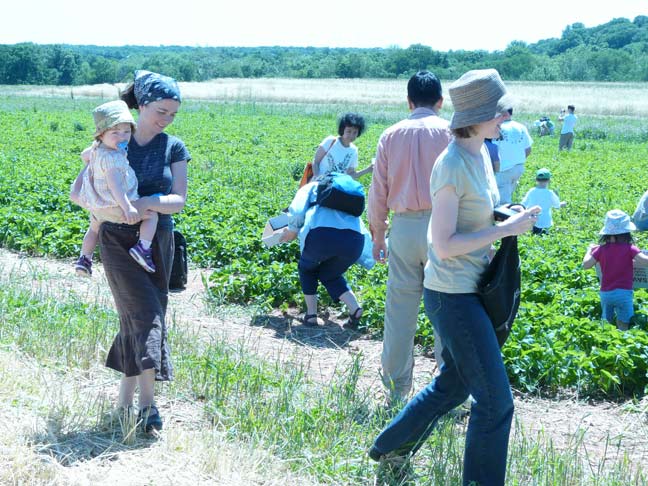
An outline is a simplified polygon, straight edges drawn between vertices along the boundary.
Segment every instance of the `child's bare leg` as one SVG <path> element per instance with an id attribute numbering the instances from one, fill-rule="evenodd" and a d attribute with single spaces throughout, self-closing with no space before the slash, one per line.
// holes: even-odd
<path id="1" fill-rule="evenodd" d="M 92 276 L 92 258 L 98 242 L 98 232 L 101 223 L 91 214 L 90 217 L 90 223 L 83 240 L 80 256 L 74 265 L 75 271 L 79 276 L 88 277 Z"/>
<path id="2" fill-rule="evenodd" d="M 149 247 L 155 235 L 157 227 L 158 219 L 158 213 L 154 211 L 147 210 L 142 217 L 142 221 L 140 225 L 140 240 L 148 243 L 147 249 Z"/>
<path id="3" fill-rule="evenodd" d="M 85 256 L 91 261 L 95 250 L 98 243 L 98 234 L 100 223 L 97 219 L 92 216 L 90 218 L 90 224 L 88 229 L 85 234 L 82 245 L 81 250 L 81 255 Z"/>
<path id="4" fill-rule="evenodd" d="M 618 330 L 625 331 L 629 329 L 629 323 L 622 322 L 621 320 L 617 319 L 616 324 Z"/>

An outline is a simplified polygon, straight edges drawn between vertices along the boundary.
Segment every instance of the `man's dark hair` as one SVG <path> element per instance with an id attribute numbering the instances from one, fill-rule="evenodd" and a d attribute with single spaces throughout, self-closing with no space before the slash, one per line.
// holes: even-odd
<path id="1" fill-rule="evenodd" d="M 434 73 L 427 71 L 419 71 L 409 79 L 407 87 L 408 95 L 411 102 L 417 107 L 432 107 L 442 98 L 442 88 L 441 83 Z"/>
<path id="2" fill-rule="evenodd" d="M 575 110 L 575 106 L 573 105 L 568 105 L 568 110 L 571 110 L 569 111 L 574 112 Z"/>
<path id="3" fill-rule="evenodd" d="M 341 137 L 344 133 L 345 127 L 354 127 L 358 129 L 358 138 L 364 132 L 365 128 L 365 121 L 363 117 L 359 114 L 350 112 L 351 113 L 346 113 L 340 116 L 338 123 L 338 133 Z"/>

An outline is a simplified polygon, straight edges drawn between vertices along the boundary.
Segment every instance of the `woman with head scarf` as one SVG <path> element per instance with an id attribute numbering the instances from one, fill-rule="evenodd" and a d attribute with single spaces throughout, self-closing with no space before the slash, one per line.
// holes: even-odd
<path id="1" fill-rule="evenodd" d="M 437 160 L 432 171 L 430 186 L 432 210 L 428 231 L 428 262 L 425 267 L 424 294 L 425 311 L 442 341 L 443 364 L 434 380 L 414 397 L 376 439 L 369 453 L 372 458 L 383 463 L 383 470 L 400 473 L 409 456 L 419 449 L 440 417 L 472 396 L 473 400 L 465 443 L 463 484 L 504 485 L 509 432 L 513 414 L 513 401 L 506 372 L 493 326 L 477 293 L 477 282 L 488 264 L 492 243 L 506 236 L 520 234 L 531 229 L 537 217 L 538 207 L 523 210 L 500 224 L 494 225 L 493 211 L 500 199 L 489 155 L 483 141 L 487 138 L 498 138 L 500 124 L 509 118 L 510 97 L 497 71 L 493 69 L 468 71 L 450 86 L 449 93 L 455 111 L 450 126 L 455 138 Z"/>
<path id="2" fill-rule="evenodd" d="M 153 211 L 159 214 L 158 226 L 152 244 L 156 273 L 148 273 L 143 268 L 133 265 L 129 250 L 138 240 L 139 225 L 103 223 L 98 234 L 101 257 L 120 320 L 120 327 L 108 354 L 106 366 L 122 373 L 118 404 L 124 413 L 132 413 L 135 388 L 139 388 L 139 421 L 146 432 L 162 430 L 162 419 L 154 399 L 154 381 L 170 381 L 173 375 L 167 340 L 166 313 L 168 297 L 168 285 L 174 251 L 172 214 L 180 212 L 184 207 L 187 194 L 187 163 L 191 158 L 183 142 L 177 138 L 165 133 L 166 127 L 172 123 L 180 107 L 181 97 L 177 82 L 172 78 L 148 71 L 136 71 L 134 81 L 121 96 L 130 109 L 137 109 L 138 116 L 136 129 L 128 145 L 128 160 L 137 177 L 139 198 L 134 204 L 138 212 Z"/>

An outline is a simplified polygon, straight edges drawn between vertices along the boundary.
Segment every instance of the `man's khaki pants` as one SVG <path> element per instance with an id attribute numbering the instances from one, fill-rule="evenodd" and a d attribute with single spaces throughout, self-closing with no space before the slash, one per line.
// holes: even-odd
<path id="1" fill-rule="evenodd" d="M 385 309 L 384 336 L 382 359 L 383 382 L 390 394 L 392 401 L 406 398 L 412 386 L 414 338 L 417 328 L 417 322 L 423 290 L 424 270 L 427 259 L 427 231 L 430 215 L 430 210 L 399 213 L 394 214 L 388 240 L 388 276 Z M 440 340 L 435 338 L 435 351 L 440 355 Z"/>

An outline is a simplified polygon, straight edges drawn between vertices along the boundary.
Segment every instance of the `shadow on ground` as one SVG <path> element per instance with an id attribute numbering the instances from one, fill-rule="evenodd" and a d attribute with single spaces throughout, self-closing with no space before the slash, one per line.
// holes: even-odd
<path id="1" fill-rule="evenodd" d="M 297 311 L 290 311 L 282 313 L 276 311 L 269 314 L 260 314 L 253 317 L 250 325 L 274 330 L 276 339 L 288 339 L 297 344 L 310 347 L 338 349 L 346 347 L 353 341 L 371 339 L 369 335 L 356 331 L 343 328 L 340 320 L 334 317 L 328 312 L 320 315 L 324 325 L 314 326 L 307 326 L 303 324 L 301 317 L 297 317 Z"/>
<path id="2" fill-rule="evenodd" d="M 123 436 L 119 421 L 106 416 L 100 425 L 93 429 L 59 434 L 54 431 L 61 430 L 62 424 L 51 418 L 48 422 L 48 432 L 39 433 L 32 438 L 37 453 L 53 459 L 65 468 L 100 457 L 105 460 L 115 459 L 119 453 L 150 447 L 157 442 L 158 438 L 154 436 L 144 434 L 138 430 L 133 440 L 128 444 L 123 443 Z"/>

